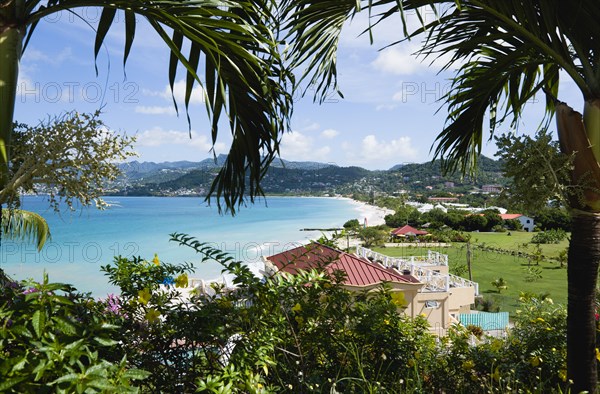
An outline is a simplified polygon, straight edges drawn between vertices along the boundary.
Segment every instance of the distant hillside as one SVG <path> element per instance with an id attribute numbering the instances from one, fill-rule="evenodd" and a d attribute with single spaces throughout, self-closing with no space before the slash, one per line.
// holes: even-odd
<path id="1" fill-rule="evenodd" d="M 479 161 L 479 167 L 474 177 L 464 177 L 460 174 L 442 176 L 439 161 L 418 164 L 414 163 L 394 166 L 395 169 L 386 171 L 372 171 L 357 167 L 341 167 L 325 163 L 313 162 L 297 162 L 282 160 L 276 160 L 266 174 L 261 184 L 266 193 L 275 194 L 309 194 L 313 195 L 366 193 L 379 192 L 392 194 L 405 190 L 411 191 L 450 192 L 464 193 L 479 188 L 485 184 L 503 184 L 507 181 L 502 176 L 500 162 L 482 156 Z M 121 194 L 148 195 L 201 195 L 206 193 L 219 169 L 226 159 L 226 155 L 219 155 L 216 161 L 209 159 L 200 162 L 148 163 L 129 163 L 121 189 Z"/>

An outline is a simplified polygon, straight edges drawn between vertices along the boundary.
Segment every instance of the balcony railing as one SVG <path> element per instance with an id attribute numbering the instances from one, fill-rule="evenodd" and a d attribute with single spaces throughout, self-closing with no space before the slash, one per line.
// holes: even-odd
<path id="1" fill-rule="evenodd" d="M 421 290 L 430 292 L 449 291 L 450 287 L 458 288 L 473 287 L 477 296 L 478 294 L 478 283 L 466 279 L 455 275 L 442 273 L 435 271 L 429 268 L 436 266 L 448 266 L 448 256 L 439 252 L 429 251 L 426 256 L 411 256 L 398 258 L 387 256 L 364 247 L 358 246 L 356 252 L 357 256 L 380 263 L 385 267 L 394 269 L 401 273 L 407 269 L 412 275 L 425 285 Z"/>

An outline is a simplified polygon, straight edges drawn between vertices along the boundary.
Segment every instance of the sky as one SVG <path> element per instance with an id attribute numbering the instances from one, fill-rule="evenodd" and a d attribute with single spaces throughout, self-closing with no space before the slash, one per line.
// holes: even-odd
<path id="1" fill-rule="evenodd" d="M 206 112 L 199 89 L 193 94 L 191 107 L 192 131 L 190 139 L 185 113 L 176 114 L 168 86 L 168 69 L 169 53 L 166 46 L 153 30 L 140 19 L 132 51 L 124 69 L 122 62 L 124 41 L 122 13 L 118 15 L 98 58 L 98 76 L 95 70 L 93 53 L 95 32 L 71 13 L 63 12 L 49 17 L 38 25 L 21 61 L 15 120 L 33 125 L 69 111 L 90 112 L 102 108 L 102 120 L 115 132 L 137 136 L 135 148 L 139 161 L 199 161 L 213 156 Z M 344 98 L 331 94 L 323 104 L 314 104 L 311 96 L 296 97 L 291 131 L 282 137 L 281 158 L 294 161 L 316 161 L 344 166 L 359 166 L 369 169 L 388 169 L 396 164 L 427 161 L 432 159 L 431 148 L 443 127 L 447 113 L 439 100 L 449 89 L 452 70 L 439 73 L 443 62 L 419 59 L 412 55 L 420 45 L 417 40 L 381 49 L 403 37 L 399 19 L 391 20 L 374 31 L 375 43 L 371 45 L 367 36 L 359 35 L 369 23 L 365 12 L 344 27 L 338 54 L 338 69 L 339 83 Z M 534 99 L 518 127 L 518 133 L 534 134 L 543 114 L 543 100 L 540 96 L 540 101 Z M 560 99 L 577 109 L 583 106 L 575 85 L 567 81 L 561 83 Z M 227 153 L 231 137 L 223 127 L 214 149 L 217 154 Z M 101 13 L 95 8 L 81 8 L 77 12 L 93 26 L 97 24 Z M 493 157 L 496 149 L 494 141 L 484 141 L 483 154 Z M 179 79 L 175 87 L 175 97 L 183 104 L 183 79 Z M 511 131 L 507 124 L 497 130 L 501 133 Z"/>

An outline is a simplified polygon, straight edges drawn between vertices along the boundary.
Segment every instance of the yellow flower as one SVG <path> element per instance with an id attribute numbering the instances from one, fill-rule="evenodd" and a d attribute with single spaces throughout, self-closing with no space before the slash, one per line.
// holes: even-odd
<path id="1" fill-rule="evenodd" d="M 149 289 L 148 288 L 144 288 L 143 290 L 138 291 L 138 298 L 140 302 L 144 305 L 148 304 L 148 301 L 149 303 L 151 297 L 151 293 Z"/>
<path id="2" fill-rule="evenodd" d="M 175 286 L 179 288 L 179 287 L 184 288 L 188 286 L 188 277 L 186 273 L 179 275 L 175 280 Z"/>
<path id="3" fill-rule="evenodd" d="M 301 325 L 305 322 L 304 321 L 303 317 L 300 316 L 296 316 L 295 319 L 299 325 Z"/>
<path id="4" fill-rule="evenodd" d="M 392 303 L 401 308 L 406 306 L 407 303 L 406 302 L 403 292 L 395 292 L 391 294 Z"/>
<path id="5" fill-rule="evenodd" d="M 559 370 L 559 372 L 558 374 L 560 379 L 564 382 L 566 382 L 567 378 L 567 373 L 566 369 L 562 368 L 564 369 Z"/>
<path id="6" fill-rule="evenodd" d="M 299 304 L 301 303 L 298 303 L 293 306 L 295 307 L 292 307 L 292 311 L 296 312 L 300 312 L 302 309 L 301 305 Z"/>
<path id="7" fill-rule="evenodd" d="M 384 323 L 385 325 L 389 325 L 390 323 L 389 319 L 384 319 Z"/>
<path id="8" fill-rule="evenodd" d="M 537 356 L 532 356 L 529 361 L 532 366 L 535 367 L 539 366 L 540 362 L 541 364 L 541 359 Z"/>
<path id="9" fill-rule="evenodd" d="M 154 256 L 153 260 L 152 260 L 155 265 L 158 266 L 160 265 L 160 261 L 157 254 L 155 252 Z"/>
<path id="10" fill-rule="evenodd" d="M 502 341 L 495 339 L 491 344 L 490 349 L 495 352 L 501 349 L 502 347 Z"/>
<path id="11" fill-rule="evenodd" d="M 462 362 L 462 366 L 463 370 L 467 371 L 473 368 L 474 366 L 474 362 L 470 360 L 469 360 Z"/>
<path id="12" fill-rule="evenodd" d="M 154 323 L 158 321 L 160 314 L 161 316 L 160 312 L 153 308 L 148 310 L 145 316 L 149 323 Z"/>
<path id="13" fill-rule="evenodd" d="M 599 362 L 600 360 L 600 350 L 597 348 L 595 350 L 596 358 Z"/>
<path id="14" fill-rule="evenodd" d="M 500 379 L 500 376 L 499 367 L 496 367 L 492 375 L 492 377 L 497 383 Z"/>
<path id="15" fill-rule="evenodd" d="M 539 317 L 535 320 L 538 322 L 545 322 L 545 320 L 543 318 Z"/>

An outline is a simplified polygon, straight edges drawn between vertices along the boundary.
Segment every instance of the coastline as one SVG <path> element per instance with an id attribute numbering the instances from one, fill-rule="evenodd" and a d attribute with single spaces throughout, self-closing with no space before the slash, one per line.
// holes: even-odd
<path id="1" fill-rule="evenodd" d="M 384 217 L 389 214 L 394 214 L 393 210 L 376 206 L 360 201 L 358 201 L 348 197 L 332 197 L 340 200 L 345 200 L 353 204 L 355 207 L 354 209 L 358 212 L 356 218 L 362 226 L 366 220 L 368 226 L 376 226 L 385 224 Z"/>

